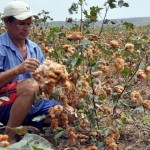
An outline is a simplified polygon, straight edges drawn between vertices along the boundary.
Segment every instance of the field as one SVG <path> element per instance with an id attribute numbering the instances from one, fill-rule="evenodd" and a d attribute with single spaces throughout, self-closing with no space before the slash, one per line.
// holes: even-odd
<path id="1" fill-rule="evenodd" d="M 150 94 L 150 26 L 137 27 L 127 23 L 124 25 L 110 28 L 106 26 L 100 29 L 90 28 L 84 28 L 80 31 L 79 27 L 74 25 L 69 28 L 62 26 L 61 27 L 51 26 L 41 27 L 33 26 L 32 31 L 30 35 L 30 39 L 36 42 L 41 48 L 46 59 L 40 69 L 35 72 L 34 77 L 41 85 L 41 97 L 56 99 L 62 102 L 64 106 L 57 106 L 49 110 L 49 114 L 52 119 L 52 123 L 50 127 L 43 128 L 43 131 L 39 131 L 31 127 L 22 127 L 15 130 L 19 135 L 28 132 L 32 139 L 33 134 L 37 135 L 31 146 L 29 142 L 25 144 L 26 138 L 21 141 L 24 141 L 17 144 L 18 149 L 30 147 L 28 149 L 41 150 L 46 150 L 47 149 L 44 144 L 44 139 L 46 139 L 52 143 L 52 149 L 61 150 L 117 150 L 150 150 Z M 33 121 L 39 121 L 48 116 L 39 116 Z M 39 145 L 36 144 L 38 138 L 42 138 Z M 1 26 L 1 33 L 5 31 L 5 27 Z M 5 149 L 14 148 L 13 145 Z"/>

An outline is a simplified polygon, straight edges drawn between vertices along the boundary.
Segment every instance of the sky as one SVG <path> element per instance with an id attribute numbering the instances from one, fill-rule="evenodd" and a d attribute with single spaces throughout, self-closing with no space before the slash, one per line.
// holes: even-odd
<path id="1" fill-rule="evenodd" d="M 22 0 L 25 2 L 29 5 L 34 13 L 37 14 L 43 11 L 44 10 L 49 12 L 49 16 L 55 21 L 65 21 L 67 17 L 68 18 L 71 18 L 79 20 L 80 18 L 80 13 L 72 15 L 69 14 L 68 9 L 73 4 L 71 3 L 76 3 L 79 1 L 77 0 Z M 125 7 L 119 8 L 120 7 L 113 9 L 109 9 L 107 15 L 107 19 L 119 19 L 126 18 L 145 17 L 150 17 L 150 0 L 124 0 L 125 3 L 126 1 L 129 5 L 129 7 Z M 104 5 L 103 4 L 107 1 L 105 0 L 86 0 L 87 5 L 84 6 L 84 10 L 85 9 L 88 11 L 90 7 L 94 6 L 98 6 L 99 7 L 104 8 L 101 12 L 100 15 L 99 20 L 102 20 L 101 17 L 103 18 L 105 13 L 105 9 Z M 12 0 L 0 0 L 0 13 L 4 13 L 3 12 L 4 7 Z M 119 0 L 115 0 L 117 1 Z"/>

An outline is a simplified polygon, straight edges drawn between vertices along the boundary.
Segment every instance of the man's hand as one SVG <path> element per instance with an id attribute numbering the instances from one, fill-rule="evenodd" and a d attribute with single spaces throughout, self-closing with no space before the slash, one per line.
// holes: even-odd
<path id="1" fill-rule="evenodd" d="M 25 59 L 25 61 L 19 65 L 18 65 L 17 69 L 19 74 L 22 74 L 27 72 L 31 72 L 32 73 L 33 72 L 39 67 L 40 63 L 37 59 L 33 58 L 28 58 L 30 59 Z"/>

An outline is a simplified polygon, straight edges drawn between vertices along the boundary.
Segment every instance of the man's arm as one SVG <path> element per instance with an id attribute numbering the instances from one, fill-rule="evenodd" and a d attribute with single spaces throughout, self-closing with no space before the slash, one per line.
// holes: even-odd
<path id="1" fill-rule="evenodd" d="M 29 58 L 31 59 L 26 59 L 24 62 L 19 65 L 8 70 L 0 73 L 0 88 L 4 87 L 6 85 L 20 74 L 23 74 L 27 72 L 33 72 L 37 69 L 40 64 L 40 63 L 37 59 L 33 58 Z"/>
<path id="2" fill-rule="evenodd" d="M 17 67 L 15 67 L 13 68 L 8 70 L 0 73 L 0 89 L 5 86 L 9 83 L 11 82 L 9 81 L 11 81 L 19 75 L 19 71 L 18 71 Z"/>

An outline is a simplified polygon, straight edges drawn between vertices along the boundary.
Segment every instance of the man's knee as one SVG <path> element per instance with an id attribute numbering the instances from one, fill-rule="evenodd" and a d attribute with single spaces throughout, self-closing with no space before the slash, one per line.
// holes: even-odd
<path id="1" fill-rule="evenodd" d="M 39 91 L 39 86 L 38 82 L 31 78 L 29 79 L 23 80 L 18 83 L 17 88 L 17 94 L 22 93 L 23 92 L 27 94 L 31 94 L 35 93 Z"/>

